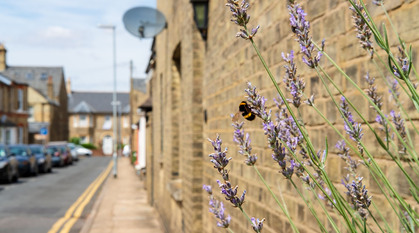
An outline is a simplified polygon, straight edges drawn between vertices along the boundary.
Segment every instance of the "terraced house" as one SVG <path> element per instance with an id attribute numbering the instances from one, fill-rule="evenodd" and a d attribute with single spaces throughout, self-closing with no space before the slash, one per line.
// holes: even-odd
<path id="1" fill-rule="evenodd" d="M 22 96 L 18 93 L 16 98 L 26 98 L 27 103 L 25 111 L 28 116 L 27 130 L 25 130 L 26 138 L 26 142 L 31 143 L 42 143 L 50 141 L 64 141 L 68 139 L 68 130 L 67 95 L 65 85 L 64 69 L 61 67 L 47 67 L 25 66 L 11 66 L 6 63 L 6 50 L 3 45 L 0 48 L 0 73 L 14 82 L 24 84 L 27 86 L 26 94 Z"/>
<path id="2" fill-rule="evenodd" d="M 113 143 L 112 145 L 113 131 L 114 127 L 117 127 L 117 136 L 119 140 L 118 143 L 127 144 L 129 143 L 131 127 L 130 122 L 130 102 L 128 93 L 117 93 L 117 126 L 114 125 L 113 116 L 113 106 L 111 105 L 113 97 L 113 92 L 94 92 L 72 91 L 69 98 L 69 104 L 68 111 L 70 115 L 69 119 L 70 131 L 70 138 L 80 138 L 81 143 L 91 143 L 104 153 L 108 155 L 112 153 Z"/>
<path id="3" fill-rule="evenodd" d="M 299 77 L 304 79 L 306 96 L 314 94 L 317 108 L 327 117 L 330 126 L 308 105 L 302 104 L 298 111 L 304 119 L 304 128 L 312 138 L 314 147 L 324 151 L 326 142 L 330 149 L 325 168 L 333 184 L 345 191 L 341 183 L 347 172 L 345 163 L 334 146 L 340 138 L 330 125 L 344 132 L 344 121 L 325 88 L 330 86 L 332 99 L 341 100 L 340 93 L 328 82 L 323 85 L 315 70 L 310 68 L 301 58 L 304 54 L 293 33 L 297 30 L 290 26 L 287 3 L 292 1 L 274 1 L 270 0 L 250 1 L 251 6 L 247 12 L 251 16 L 248 29 L 261 25 L 255 37 L 247 34 L 231 21 L 231 10 L 224 5 L 229 2 L 245 8 L 241 1 L 211 0 L 157 0 L 157 9 L 165 15 L 168 26 L 154 38 L 153 67 L 149 83 L 153 100 L 151 138 L 153 147 L 147 156 L 147 191 L 150 197 L 149 201 L 155 206 L 163 221 L 167 232 L 227 232 L 216 225 L 217 220 L 210 211 L 209 194 L 202 190 L 202 184 L 212 185 L 214 198 L 224 202 L 225 216 L 230 215 L 232 219 L 230 225 L 234 232 L 253 232 L 246 217 L 226 199 L 226 195 L 220 193 L 218 181 L 223 179 L 208 156 L 215 150 L 207 138 L 215 139 L 218 133 L 223 141 L 222 148 L 228 147 L 227 159 L 232 157 L 227 168 L 233 189 L 238 184 L 238 197 L 246 189 L 246 196 L 243 208 L 251 217 L 266 218 L 262 232 L 292 232 L 289 220 L 277 206 L 274 199 L 260 180 L 255 170 L 245 164 L 246 157 L 239 153 L 240 148 L 233 139 L 232 114 L 239 112 L 239 105 L 249 94 L 244 92 L 249 81 L 256 86 L 258 93 L 267 98 L 266 107 L 272 110 L 272 120 L 278 110 L 273 100 L 278 94 L 249 39 L 253 38 L 274 78 L 288 99 L 292 97 L 282 80 L 287 76 L 283 57 L 293 49 Z M 320 1 L 299 1 L 307 14 L 300 17 L 310 22 L 310 36 L 320 45 L 324 37 L 326 42 L 325 50 L 362 89 L 368 89 L 368 84 L 364 78 L 369 70 L 371 76 L 378 78 L 386 69 L 377 70 L 369 54 L 360 47 L 353 21 L 349 1 L 324 0 Z M 317 222 L 296 191 L 282 174 L 277 162 L 272 159 L 272 153 L 260 117 L 248 122 L 242 117 L 245 132 L 250 133 L 252 150 L 258 157 L 257 167 L 276 196 L 281 198 L 300 232 L 335 232 L 327 218 L 337 219 L 335 228 L 348 232 L 338 215 L 326 216 L 317 202 L 313 207 L 321 213 Z M 408 48 L 412 44 L 413 64 L 418 66 L 419 42 L 418 18 L 419 0 L 406 1 L 385 1 L 384 5 Z M 365 143 L 370 148 L 385 174 L 400 194 L 417 212 L 418 206 L 409 191 L 409 185 L 404 176 L 385 152 L 372 142 L 375 138 L 370 131 L 365 130 Z M 323 56 L 320 64 L 345 94 L 359 109 L 374 127 L 378 127 L 369 103 Z M 378 187 L 375 178 L 365 171 L 363 180 L 377 204 L 377 208 L 382 210 L 391 229 L 398 232 L 403 222 L 398 219 Z M 369 3 L 383 1 L 367 1 L 370 12 L 379 24 L 388 22 L 382 8 Z M 404 98 L 407 113 L 411 114 L 414 125 L 418 125 L 418 114 L 410 99 Z M 294 175 L 298 189 L 305 194 L 309 189 Z M 397 39 L 391 31 L 391 50 L 397 53 Z M 378 93 L 389 93 L 384 83 Z M 326 224 L 325 230 L 319 229 L 318 221 Z M 384 105 L 390 106 L 390 98 L 383 98 Z M 315 195 L 309 192 L 306 196 L 315 201 Z M 419 140 L 417 136 L 411 139 L 416 146 Z M 417 173 L 412 173 L 414 178 L 417 184 Z M 408 167 L 406 162 L 400 166 Z"/>
<path id="4" fill-rule="evenodd" d="M 27 93 L 28 88 L 27 84 L 19 83 L 11 80 L 6 76 L 0 74 L 0 144 L 4 144 L 27 143 L 28 141 L 28 104 L 27 99 L 28 91 Z"/>

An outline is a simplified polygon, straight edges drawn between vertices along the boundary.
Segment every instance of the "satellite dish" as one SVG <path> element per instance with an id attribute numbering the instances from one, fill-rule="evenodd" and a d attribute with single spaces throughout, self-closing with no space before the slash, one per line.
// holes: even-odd
<path id="1" fill-rule="evenodd" d="M 153 8 L 147 7 L 136 7 L 128 10 L 123 16 L 123 20 L 126 30 L 136 37 L 145 38 L 152 38 L 158 34 L 164 29 L 166 25 L 166 21 L 164 15 L 159 11 Z"/>

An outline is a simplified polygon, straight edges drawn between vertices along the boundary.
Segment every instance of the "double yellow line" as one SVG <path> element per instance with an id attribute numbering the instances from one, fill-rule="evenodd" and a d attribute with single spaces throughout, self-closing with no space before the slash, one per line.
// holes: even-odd
<path id="1" fill-rule="evenodd" d="M 90 201 L 97 190 L 106 178 L 111 170 L 112 168 L 113 162 L 111 161 L 108 166 L 89 186 L 83 193 L 70 207 L 66 212 L 65 215 L 58 220 L 47 233 L 58 233 L 56 232 L 64 233 L 68 233 L 76 222 L 80 217 L 85 207 Z"/>

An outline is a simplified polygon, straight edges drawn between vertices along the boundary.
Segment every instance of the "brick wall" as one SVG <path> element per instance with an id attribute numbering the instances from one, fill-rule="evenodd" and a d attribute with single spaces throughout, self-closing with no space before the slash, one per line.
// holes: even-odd
<path id="1" fill-rule="evenodd" d="M 208 39 L 203 41 L 193 22 L 192 7 L 188 0 L 177 0 L 171 1 L 159 0 L 157 7 L 166 17 L 168 23 L 166 29 L 156 37 L 156 67 L 153 73 L 152 89 L 153 105 L 152 122 L 153 154 L 152 175 L 153 196 L 154 204 L 160 214 L 168 232 L 219 232 L 213 216 L 208 211 L 208 196 L 201 191 L 202 184 L 210 184 L 217 191 L 216 179 L 221 179 L 209 161 L 208 154 L 212 153 L 212 147 L 206 140 L 219 134 L 223 140 L 223 147 L 228 147 L 231 160 L 229 167 L 232 184 L 239 184 L 239 191 L 248 190 L 244 209 L 252 216 L 266 219 L 264 232 L 290 232 L 290 225 L 252 169 L 245 165 L 243 156 L 237 153 L 237 147 L 234 142 L 230 114 L 237 112 L 239 102 L 245 99 L 244 90 L 248 81 L 257 86 L 259 93 L 268 98 L 268 107 L 274 107 L 273 98 L 276 92 L 249 42 L 235 37 L 238 27 L 230 21 L 230 13 L 223 0 L 210 0 Z M 325 0 L 321 1 L 301 1 L 311 23 L 311 34 L 316 42 L 326 39 L 326 52 L 363 88 L 368 87 L 363 78 L 367 71 L 379 80 L 377 70 L 364 50 L 360 48 L 352 25 L 351 12 L 346 1 Z M 284 71 L 281 52 L 299 51 L 299 47 L 291 33 L 285 1 L 260 0 L 251 2 L 251 26 L 262 25 L 255 40 L 278 82 L 282 82 Z M 282 195 L 293 218 L 301 232 L 318 232 L 317 223 L 292 187 L 278 172 L 279 168 L 272 159 L 261 126 L 261 120 L 245 123 L 245 131 L 251 133 L 253 150 L 258 156 L 258 167 L 277 196 Z M 338 187 L 345 172 L 343 162 L 336 155 L 335 143 L 339 138 L 310 107 L 303 106 L 301 114 L 304 119 L 308 119 L 306 126 L 316 149 L 324 149 L 326 135 L 331 152 L 327 162 L 327 171 Z M 419 1 L 395 1 L 386 2 L 391 19 L 395 19 L 395 25 L 406 42 L 413 45 L 414 55 L 418 53 L 419 35 L 418 30 L 419 20 L 414 17 L 419 7 Z M 343 130 L 343 122 L 317 76 L 299 61 L 298 72 L 306 82 L 306 95 L 316 94 L 316 105 L 338 129 Z M 364 129 L 365 143 L 380 163 L 385 173 L 409 203 L 414 203 L 408 192 L 409 187 L 395 165 L 373 142 L 371 133 Z M 322 65 L 373 125 L 375 114 L 369 110 L 368 104 L 334 68 L 323 57 Z M 231 227 L 236 232 L 249 232 L 249 225 L 241 213 L 225 202 L 232 219 Z M 365 181 L 378 206 L 383 210 L 390 208 L 367 172 L 363 170 Z M 385 21 L 384 14 L 368 1 L 369 7 L 377 22 Z M 419 117 L 414 107 L 405 99 L 406 107 L 417 124 Z M 396 218 L 385 211 L 390 226 L 397 231 L 399 224 Z M 385 112 L 389 111 L 390 101 L 384 98 Z M 379 93 L 387 93 L 386 88 L 380 88 Z M 320 215 L 320 219 L 326 223 L 326 216 Z M 339 100 L 338 92 L 334 91 L 335 99 Z M 215 191 L 217 199 L 224 198 Z M 390 39 L 396 42 L 396 38 L 391 34 Z M 205 113 L 208 121 L 203 121 Z"/>

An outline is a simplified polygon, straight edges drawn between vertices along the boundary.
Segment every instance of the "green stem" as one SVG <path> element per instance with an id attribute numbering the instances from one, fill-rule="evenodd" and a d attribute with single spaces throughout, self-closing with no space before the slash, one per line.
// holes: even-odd
<path id="1" fill-rule="evenodd" d="M 251 226 L 253 225 L 252 221 L 248 215 L 247 214 L 242 207 L 243 206 L 238 206 L 238 207 L 243 214 L 249 222 Z M 256 232 L 260 233 L 260 231 L 258 231 Z"/>
<path id="2" fill-rule="evenodd" d="M 271 195 L 274 199 L 277 204 L 281 209 L 284 213 L 288 219 L 291 226 L 294 232 L 299 232 L 298 228 L 295 225 L 289 214 L 289 213 L 286 207 L 283 206 L 279 201 L 276 196 L 271 189 L 255 165 L 252 166 L 258 175 L 260 179 L 268 190 L 269 191 Z"/>
<path id="3" fill-rule="evenodd" d="M 292 179 L 289 179 L 294 188 L 295 189 L 306 204 L 306 205 L 309 209 L 311 213 L 315 218 L 318 224 L 323 232 L 327 232 L 326 228 L 325 227 L 321 222 L 317 215 L 316 211 L 314 210 L 312 206 L 300 191 Z M 335 230 L 335 232 L 340 232 L 337 227 L 333 220 L 334 219 L 329 218 L 329 220 Z M 327 210 L 324 209 L 325 214 L 329 217 L 330 217 L 327 211 Z"/>

